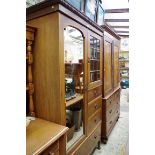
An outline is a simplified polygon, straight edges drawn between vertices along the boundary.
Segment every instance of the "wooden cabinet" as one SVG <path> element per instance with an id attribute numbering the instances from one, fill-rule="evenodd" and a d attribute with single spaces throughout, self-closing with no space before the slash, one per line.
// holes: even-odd
<path id="1" fill-rule="evenodd" d="M 80 111 L 76 113 L 76 118 L 83 118 L 78 121 L 78 125 L 83 128 L 82 134 L 71 147 L 67 148 L 67 154 L 85 154 L 85 150 L 89 155 L 99 142 L 100 144 L 101 131 L 102 109 L 101 101 L 102 97 L 102 68 L 103 34 L 102 28 L 90 20 L 83 14 L 64 1 L 55 0 L 57 1 L 47 1 L 31 7 L 27 9 L 27 22 L 28 24 L 37 28 L 36 39 L 34 46 L 34 59 L 35 59 L 33 67 L 34 71 L 34 83 L 35 85 L 34 102 L 37 117 L 66 126 L 66 110 L 71 110 L 74 108 L 80 108 L 81 112 Z M 76 95 L 66 98 L 66 83 L 65 85 L 66 74 L 68 78 L 72 78 L 73 85 L 75 88 Z M 77 41 L 69 44 L 72 45 L 68 48 L 67 44 L 73 40 Z M 79 49 L 77 51 L 76 45 L 80 43 Z M 87 142 L 88 147 L 84 148 Z M 89 140 L 87 139 L 93 139 L 93 142 Z M 78 51 L 82 51 L 77 54 Z M 75 115 L 74 111 L 72 115 Z M 74 70 L 78 69 L 78 71 Z"/>
<path id="2" fill-rule="evenodd" d="M 105 144 L 108 139 L 108 137 L 112 130 L 115 124 L 119 117 L 119 110 L 120 90 L 120 80 L 119 61 L 120 37 L 114 32 L 106 25 L 102 26 L 102 27 L 104 31 L 104 41 L 103 60 L 103 76 L 102 99 L 102 140 Z"/>
<path id="3" fill-rule="evenodd" d="M 104 77 L 103 80 L 104 86 L 103 84 L 104 88 L 103 87 L 104 91 L 103 92 L 104 96 L 105 96 L 113 90 L 113 81 L 112 76 L 113 78 L 112 69 L 113 65 L 112 58 L 113 55 L 112 50 L 112 39 L 108 38 L 109 37 L 104 36 L 104 75 L 103 73 Z"/>
<path id="4" fill-rule="evenodd" d="M 68 129 L 68 128 L 54 123 L 37 118 L 36 119 L 36 120 L 31 121 L 29 125 L 26 130 L 26 154 L 29 155 L 40 155 L 65 155 L 66 145 L 65 147 L 66 141 L 66 133 Z"/>

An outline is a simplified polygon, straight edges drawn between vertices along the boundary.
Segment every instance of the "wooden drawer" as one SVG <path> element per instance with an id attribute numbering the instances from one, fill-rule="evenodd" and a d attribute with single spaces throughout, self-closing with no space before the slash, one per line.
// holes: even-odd
<path id="1" fill-rule="evenodd" d="M 101 109 L 102 111 L 101 107 L 99 110 L 94 113 L 90 118 L 89 116 L 88 123 L 88 134 L 97 126 L 100 121 L 101 123 L 102 118 L 101 114 L 102 116 L 102 112 Z"/>
<path id="2" fill-rule="evenodd" d="M 101 122 L 94 131 L 86 140 L 86 141 L 83 142 L 85 143 L 82 143 L 80 148 L 75 152 L 72 154 L 77 155 L 90 155 L 94 149 L 97 145 L 101 138 Z"/>
<path id="3" fill-rule="evenodd" d="M 117 104 L 113 104 L 113 105 L 107 108 L 106 115 L 106 121 L 107 123 L 112 116 L 116 110 L 117 108 Z"/>
<path id="4" fill-rule="evenodd" d="M 112 116 L 109 120 L 109 121 L 106 122 L 106 133 L 109 134 L 109 131 L 110 133 L 113 127 L 116 122 L 117 119 L 119 115 L 119 113 L 118 109 L 116 110 L 115 111 Z"/>
<path id="5" fill-rule="evenodd" d="M 114 96 L 113 95 L 109 97 L 106 101 L 106 107 L 110 108 L 110 106 L 111 108 L 114 103 Z"/>
<path id="6" fill-rule="evenodd" d="M 102 107 L 102 97 L 99 97 L 89 103 L 88 106 L 88 118 L 93 115 L 96 111 Z"/>
<path id="7" fill-rule="evenodd" d="M 93 89 L 89 90 L 88 91 L 88 102 L 89 102 L 101 95 L 102 95 L 102 86 L 100 86 Z"/>
<path id="8" fill-rule="evenodd" d="M 42 153 L 40 154 L 43 155 L 59 155 L 59 141 L 56 141 L 55 143 L 50 146 Z"/>

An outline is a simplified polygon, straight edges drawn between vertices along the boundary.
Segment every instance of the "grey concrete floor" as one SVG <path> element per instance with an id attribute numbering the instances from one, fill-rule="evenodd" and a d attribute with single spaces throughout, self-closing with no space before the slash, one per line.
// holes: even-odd
<path id="1" fill-rule="evenodd" d="M 96 149 L 93 154 L 94 155 L 128 155 L 128 149 L 129 125 L 129 101 L 128 97 L 129 95 L 129 90 L 127 89 L 122 89 L 121 91 L 120 108 L 120 117 L 114 128 L 109 137 L 107 144 L 105 144 L 101 143 L 101 148 L 100 150 Z"/>

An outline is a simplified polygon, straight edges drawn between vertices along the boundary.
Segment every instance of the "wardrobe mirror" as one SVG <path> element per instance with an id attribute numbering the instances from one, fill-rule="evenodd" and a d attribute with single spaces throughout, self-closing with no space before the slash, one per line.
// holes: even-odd
<path id="1" fill-rule="evenodd" d="M 84 67 L 83 65 L 84 51 L 83 49 L 84 41 L 83 37 L 81 33 L 78 29 L 68 26 L 64 29 L 64 55 L 65 75 L 65 93 L 66 113 L 66 125 L 69 129 L 67 135 L 67 149 L 71 147 L 74 143 L 78 141 L 78 140 L 84 133 L 83 111 L 84 103 L 83 86 L 84 88 Z"/>

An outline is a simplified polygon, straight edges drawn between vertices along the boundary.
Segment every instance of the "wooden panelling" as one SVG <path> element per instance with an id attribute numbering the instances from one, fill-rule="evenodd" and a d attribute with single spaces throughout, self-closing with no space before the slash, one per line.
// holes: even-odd
<path id="1" fill-rule="evenodd" d="M 104 74 L 104 79 L 103 77 L 104 81 L 103 79 L 104 85 L 104 96 L 105 96 L 112 91 L 113 87 L 112 82 L 113 78 L 112 80 L 112 42 L 109 40 L 105 38 L 104 45 L 104 72 L 103 70 Z"/>
<path id="2" fill-rule="evenodd" d="M 119 85 L 120 81 L 120 77 L 119 66 L 119 47 L 115 45 L 114 48 L 114 88 L 115 88 Z"/>

